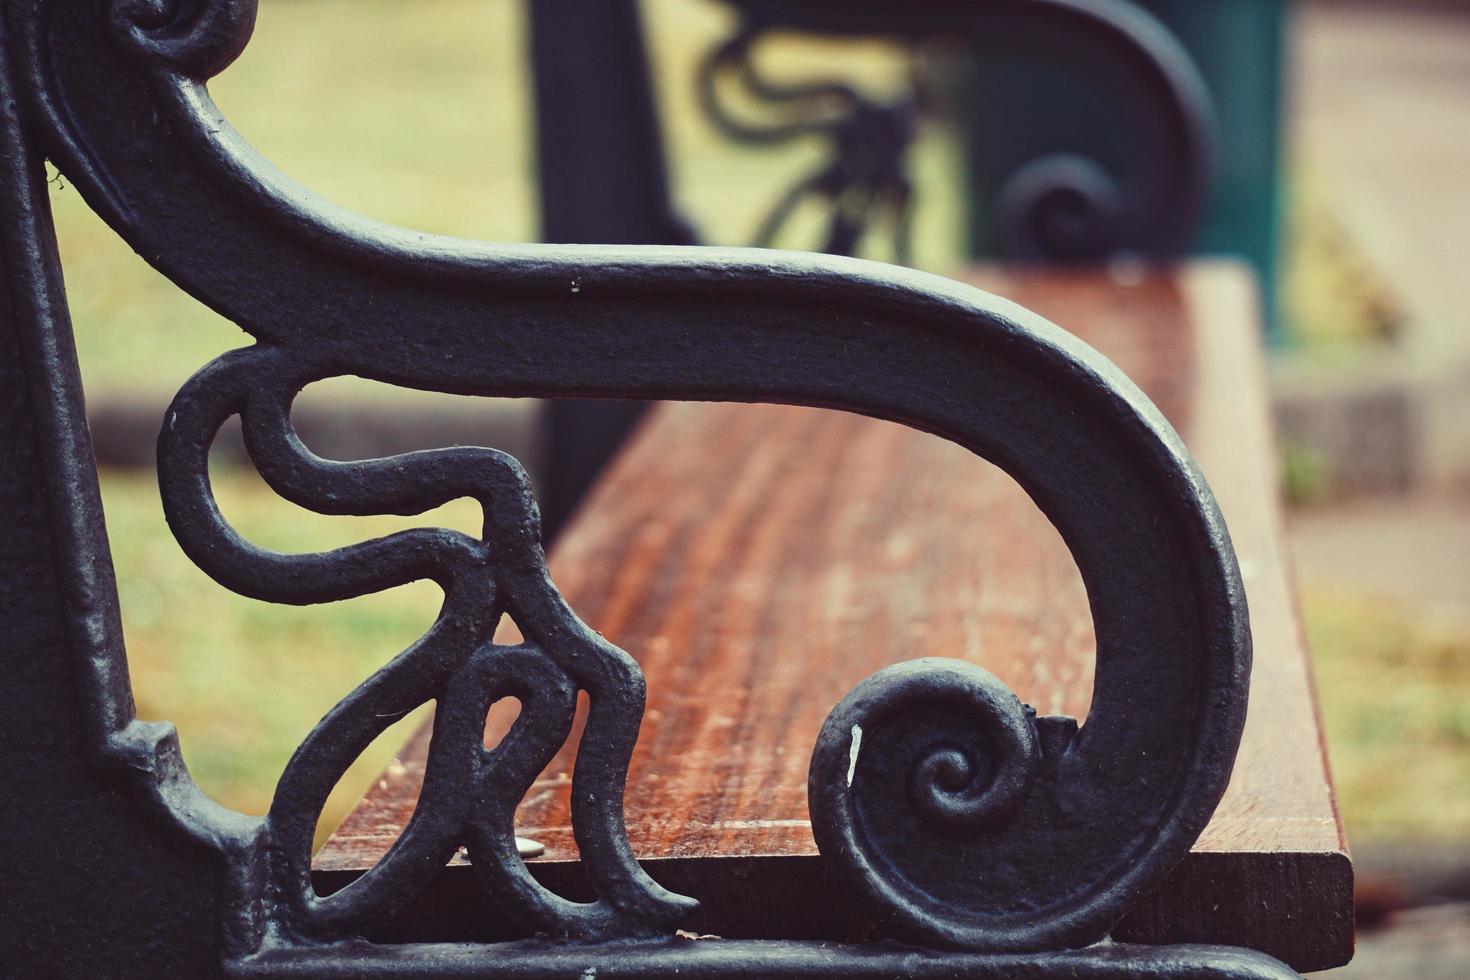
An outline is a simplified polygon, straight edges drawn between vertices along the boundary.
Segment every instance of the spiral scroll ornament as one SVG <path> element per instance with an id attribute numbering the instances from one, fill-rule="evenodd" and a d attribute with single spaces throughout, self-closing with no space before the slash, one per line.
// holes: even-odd
<path id="1" fill-rule="evenodd" d="M 221 72 L 242 53 L 250 38 L 256 21 L 258 0 L 111 0 L 112 23 L 118 37 L 143 62 L 155 60 L 169 65 L 188 77 L 198 80 L 205 80 Z"/>
<path id="2" fill-rule="evenodd" d="M 992 942 L 995 915 L 990 905 L 966 901 L 963 887 L 934 892 L 928 886 L 955 883 L 956 870 L 984 872 L 986 838 L 1005 831 L 1024 806 L 1043 760 L 1033 712 L 991 673 L 964 661 L 929 658 L 898 664 L 869 677 L 835 707 L 821 730 L 810 766 L 809 799 L 814 835 L 831 872 L 879 919 L 916 938 L 951 947 L 984 948 Z"/>

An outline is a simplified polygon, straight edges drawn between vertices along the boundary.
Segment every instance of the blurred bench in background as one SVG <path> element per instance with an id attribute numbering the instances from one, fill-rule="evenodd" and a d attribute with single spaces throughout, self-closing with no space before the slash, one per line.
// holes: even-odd
<path id="1" fill-rule="evenodd" d="M 925 128 L 948 128 L 961 150 L 953 175 L 956 206 L 964 209 L 969 253 L 990 260 L 1093 265 L 1120 256 L 1162 261 L 1197 251 L 1243 257 L 1255 270 L 1269 327 L 1276 247 L 1283 3 L 1255 0 L 1217 7 L 1163 0 L 1081 3 L 1051 0 L 908 4 L 727 0 L 735 15 L 727 37 L 710 46 L 690 78 L 655 79 L 636 0 L 610 0 L 591 9 L 572 0 L 529 3 L 537 119 L 538 180 L 544 241 L 640 244 L 732 243 L 733 228 L 696 228 L 686 220 L 669 176 L 664 86 L 695 85 L 704 122 L 735 145 L 820 148 L 818 164 L 792 173 L 768 200 L 751 200 L 747 213 L 759 226 L 751 243 L 907 260 L 914 250 L 916 203 L 937 190 L 914 185 L 913 148 Z M 541 494 L 547 537 L 552 539 L 642 409 L 635 403 L 562 400 L 549 403 Z M 769 74 L 764 48 L 788 35 L 885 44 L 909 57 L 908 81 L 895 92 L 832 57 L 787 79 Z"/>

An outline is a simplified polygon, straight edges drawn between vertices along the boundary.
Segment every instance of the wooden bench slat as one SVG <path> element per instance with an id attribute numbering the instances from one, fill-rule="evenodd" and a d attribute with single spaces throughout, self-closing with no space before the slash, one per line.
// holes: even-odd
<path id="1" fill-rule="evenodd" d="M 648 707 L 628 780 L 626 807 L 630 842 L 655 877 L 705 903 L 695 929 L 730 936 L 856 937 L 852 912 L 826 888 L 806 816 L 806 771 L 816 733 L 830 708 L 863 678 L 889 663 L 932 654 L 969 659 L 988 667 L 1042 713 L 1085 715 L 1091 689 L 1093 637 L 1081 580 L 1060 538 L 1016 484 L 997 469 L 945 440 L 897 425 L 837 412 L 786 406 L 672 403 L 656 406 L 566 531 L 550 558 L 554 578 L 582 618 L 639 659 L 648 678 Z M 1262 949 L 1305 971 L 1339 965 L 1351 954 L 1351 868 L 1332 796 L 1306 658 L 1284 561 L 1255 297 L 1248 274 L 1232 264 L 1210 263 L 1135 274 L 977 269 L 970 280 L 1063 324 L 1113 359 L 1153 398 L 1185 438 L 1219 498 L 1236 546 L 1250 602 L 1256 656 L 1249 718 L 1231 788 L 1190 857 L 1119 926 L 1118 938 L 1159 942 L 1222 942 Z M 385 852 L 413 810 L 427 746 L 425 727 L 316 856 L 319 880 L 328 889 L 361 872 Z M 518 832 L 546 846 L 533 868 L 543 880 L 577 890 L 567 794 L 574 739 L 531 790 L 518 812 Z M 445 871 L 446 888 L 467 894 L 459 861 Z M 457 912 L 439 906 L 437 927 L 455 935 Z M 491 715 L 491 738 L 514 714 L 503 704 Z"/>

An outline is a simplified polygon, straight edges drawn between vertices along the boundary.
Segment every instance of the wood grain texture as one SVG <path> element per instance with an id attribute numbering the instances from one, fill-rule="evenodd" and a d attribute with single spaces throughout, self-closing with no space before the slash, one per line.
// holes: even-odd
<path id="1" fill-rule="evenodd" d="M 654 877 L 704 903 L 693 929 L 727 936 L 861 937 L 864 924 L 824 882 L 806 811 L 806 773 L 813 741 L 828 711 L 853 686 L 883 665 L 938 654 L 981 662 L 1041 713 L 1086 716 L 1095 644 L 1080 576 L 1058 535 L 1009 476 L 953 444 L 894 424 L 831 411 L 783 406 L 673 403 L 656 407 L 590 496 L 550 557 L 554 578 L 583 619 L 638 658 L 648 679 L 648 707 L 628 781 L 626 807 L 631 843 Z M 1235 542 L 1250 602 L 1256 655 L 1249 720 L 1229 792 L 1189 858 L 1119 925 L 1117 938 L 1151 942 L 1220 942 L 1264 949 L 1303 971 L 1339 965 L 1352 953 L 1351 868 L 1332 796 L 1310 676 L 1284 560 L 1255 295 L 1247 272 L 1212 262 L 1169 271 L 1081 272 L 975 270 L 970 281 L 1037 311 L 1078 334 L 1127 370 L 1179 429 L 1215 490 Z M 411 813 L 422 777 L 428 728 L 417 734 L 316 857 L 320 888 L 337 888 L 384 854 Z M 566 798 L 574 741 L 528 793 L 518 813 L 518 832 L 546 845 L 532 870 L 571 895 L 580 892 Z M 495 933 L 459 860 L 445 871 L 441 889 L 393 929 L 398 936 L 468 938 Z M 487 739 L 502 733 L 515 708 L 503 703 L 492 714 Z"/>

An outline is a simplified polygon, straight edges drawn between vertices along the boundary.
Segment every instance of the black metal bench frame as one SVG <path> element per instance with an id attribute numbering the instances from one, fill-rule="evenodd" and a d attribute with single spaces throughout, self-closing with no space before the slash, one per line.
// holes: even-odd
<path id="1" fill-rule="evenodd" d="M 255 20 L 252 0 L 12 0 L 4 5 L 0 114 L 5 209 L 0 214 L 0 448 L 7 462 L 0 475 L 0 665 L 4 669 L 6 891 L 0 905 L 0 954 L 19 976 L 887 976 L 1284 977 L 1292 971 L 1259 953 L 1214 947 L 1139 947 L 1106 942 L 1110 925 L 1188 851 L 1225 789 L 1244 719 L 1250 655 L 1246 602 L 1228 537 L 1208 489 L 1166 421 L 1115 367 L 1063 331 L 1005 301 L 942 279 L 850 259 L 759 251 L 645 247 L 493 245 L 443 239 L 372 223 L 312 197 L 256 156 L 213 107 L 204 84 L 243 50 Z M 786 941 L 693 941 L 675 933 L 691 902 L 651 881 L 627 848 L 620 795 L 644 700 L 637 664 L 579 621 L 545 574 L 536 502 L 516 460 L 490 449 L 455 448 L 350 464 L 317 458 L 293 435 L 290 402 L 305 384 L 346 374 L 456 394 L 778 401 L 843 409 L 911 424 L 964 445 L 1012 474 L 1063 534 L 1089 590 L 1098 641 L 1096 688 L 1087 722 L 1037 716 L 989 673 L 958 661 L 920 660 L 876 674 L 835 707 L 812 755 L 810 797 L 814 831 L 830 872 L 861 900 L 888 939 L 852 946 Z M 137 719 L 42 169 L 51 159 L 124 240 L 177 284 L 254 335 L 256 343 L 206 365 L 177 396 L 160 425 L 159 478 L 169 525 L 190 558 L 229 589 L 273 603 L 326 603 L 428 578 L 445 590 L 442 615 L 422 638 L 340 701 L 292 756 L 264 819 L 213 804 L 189 779 L 171 726 Z M 355 755 L 392 722 L 429 699 L 438 703 L 428 776 L 414 818 L 381 864 L 342 891 L 321 898 L 310 884 L 311 833 L 326 794 Z M 221 423 L 239 414 L 258 471 L 281 496 L 321 514 L 417 514 L 458 496 L 478 500 L 486 516 L 480 537 L 426 527 L 320 554 L 278 555 L 239 538 L 215 508 L 207 452 Z M 579 690 L 591 698 L 572 788 L 577 839 L 596 902 L 572 903 L 536 885 L 516 851 L 511 820 L 521 793 L 568 734 Z M 365 939 L 464 845 L 494 906 L 528 938 L 491 945 L 375 944 Z M 513 731 L 491 751 L 481 745 L 487 706 L 508 695 L 524 704 Z M 507 615 L 527 639 L 511 647 L 491 640 Z"/>

